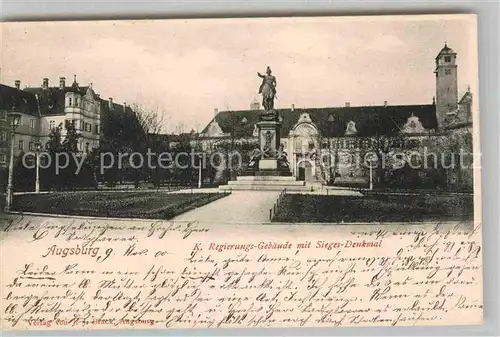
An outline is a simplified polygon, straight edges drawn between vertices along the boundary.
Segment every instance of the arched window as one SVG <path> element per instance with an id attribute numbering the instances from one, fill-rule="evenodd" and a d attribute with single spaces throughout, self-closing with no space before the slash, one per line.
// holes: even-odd
<path id="1" fill-rule="evenodd" d="M 302 148 L 302 140 L 301 138 L 297 138 L 295 142 L 295 146 L 296 150 L 300 151 Z"/>

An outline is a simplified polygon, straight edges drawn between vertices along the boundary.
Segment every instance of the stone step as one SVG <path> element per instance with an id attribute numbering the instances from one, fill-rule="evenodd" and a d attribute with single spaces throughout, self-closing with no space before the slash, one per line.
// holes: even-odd
<path id="1" fill-rule="evenodd" d="M 277 170 L 259 170 L 251 171 L 253 170 L 245 171 L 243 172 L 243 176 L 282 176 L 291 177 L 292 173 L 288 170 L 284 169 L 281 169 Z"/>
<path id="2" fill-rule="evenodd" d="M 293 181 L 297 181 L 296 177 L 290 176 L 238 176 L 236 181 L 289 181 L 287 182 Z"/>
<path id="3" fill-rule="evenodd" d="M 268 185 L 281 186 L 303 186 L 305 185 L 305 181 L 275 180 L 259 180 L 261 181 L 255 180 L 256 181 L 248 180 L 239 180 L 237 181 L 230 181 L 229 180 L 228 185 L 234 186 L 239 185 L 246 185 L 244 186 L 253 185 L 263 185 L 270 186 Z"/>
<path id="4" fill-rule="evenodd" d="M 305 186 L 289 185 L 283 186 L 285 185 L 254 185 L 246 184 L 244 185 L 223 185 L 219 186 L 219 189 L 225 191 L 239 190 L 256 191 L 282 191 L 286 189 L 288 191 L 309 191 L 309 188 Z"/>

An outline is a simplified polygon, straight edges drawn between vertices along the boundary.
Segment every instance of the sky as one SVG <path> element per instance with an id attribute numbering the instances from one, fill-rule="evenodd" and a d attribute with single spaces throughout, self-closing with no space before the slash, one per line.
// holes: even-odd
<path id="1" fill-rule="evenodd" d="M 477 91 L 477 34 L 475 17 L 466 15 L 416 16 L 264 18 L 113 21 L 34 22 L 3 24 L 1 38 L 1 83 L 14 86 L 14 80 L 21 80 L 21 86 L 40 86 L 43 78 L 48 77 L 51 86 L 58 86 L 60 77 L 66 77 L 69 86 L 75 73 L 80 86 L 91 84 L 104 100 L 111 96 L 116 103 L 138 104 L 149 109 L 158 109 L 164 117 L 163 132 L 201 130 L 214 117 L 214 109 L 225 110 L 248 109 L 254 99 L 260 100 L 258 89 L 261 81 L 256 72 L 264 73 L 269 65 L 277 79 L 277 92 L 276 108 L 302 108 L 343 106 L 347 101 L 353 106 L 390 104 L 430 104 L 435 93 L 435 57 L 445 43 L 457 52 L 459 93 L 471 86 L 472 93 Z"/>

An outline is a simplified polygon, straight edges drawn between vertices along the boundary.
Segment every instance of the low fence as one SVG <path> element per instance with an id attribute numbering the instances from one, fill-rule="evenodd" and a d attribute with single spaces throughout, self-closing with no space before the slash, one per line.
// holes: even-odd
<path id="1" fill-rule="evenodd" d="M 284 196 L 285 196 L 287 191 L 285 187 L 284 191 L 283 189 L 278 196 L 278 197 L 272 208 L 269 209 L 269 220 L 271 223 L 273 219 L 276 215 L 283 200 Z"/>

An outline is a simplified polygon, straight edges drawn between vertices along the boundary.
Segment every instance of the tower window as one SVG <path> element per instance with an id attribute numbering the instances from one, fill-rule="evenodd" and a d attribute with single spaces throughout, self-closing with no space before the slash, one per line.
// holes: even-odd
<path id="1" fill-rule="evenodd" d="M 445 56 L 444 60 L 446 61 L 444 62 L 451 62 L 451 56 Z"/>
<path id="2" fill-rule="evenodd" d="M 445 74 L 447 75 L 451 75 L 451 69 L 445 69 Z"/>

